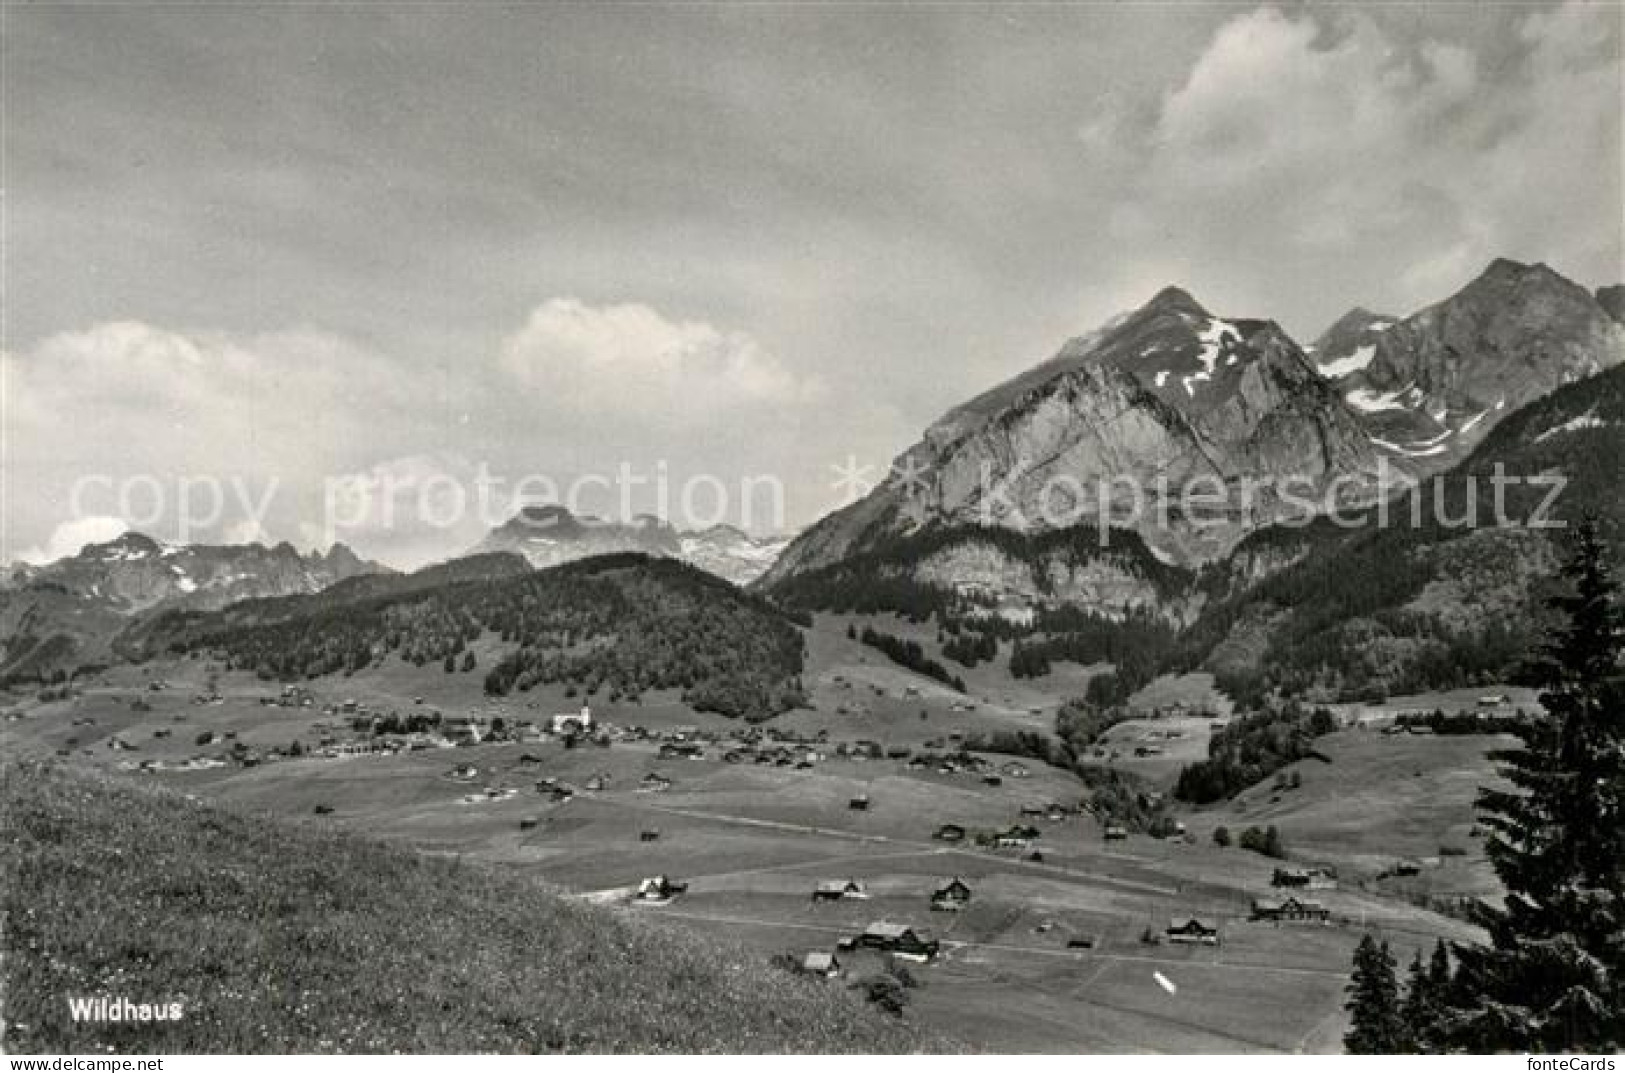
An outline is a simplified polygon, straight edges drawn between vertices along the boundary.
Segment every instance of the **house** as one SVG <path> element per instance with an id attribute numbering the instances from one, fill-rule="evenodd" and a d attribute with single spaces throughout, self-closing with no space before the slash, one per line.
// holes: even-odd
<path id="1" fill-rule="evenodd" d="M 1105 827 L 1104 836 L 1107 841 L 1126 840 L 1128 836 L 1128 832 L 1124 827 L 1114 824 L 1110 824 Z"/>
<path id="2" fill-rule="evenodd" d="M 601 792 L 606 788 L 608 781 L 607 776 L 601 775 L 595 775 L 587 780 L 582 788 L 588 792 Z"/>
<path id="3" fill-rule="evenodd" d="M 1507 694 L 1502 693 L 1479 697 L 1477 700 L 1477 705 L 1482 708 L 1487 708 L 1503 706 L 1509 703 L 1510 699 Z"/>
<path id="4" fill-rule="evenodd" d="M 1013 778 L 1027 778 L 1030 774 L 1029 768 L 1025 765 L 1015 761 L 1011 761 L 1004 764 L 1001 769 L 1004 775 Z"/>
<path id="5" fill-rule="evenodd" d="M 1045 806 L 1036 804 L 1027 804 L 1020 807 L 1020 814 L 1024 817 L 1042 817 L 1046 815 L 1046 810 Z"/>
<path id="6" fill-rule="evenodd" d="M 935 911 L 957 911 L 965 906 L 971 899 L 971 890 L 963 881 L 956 877 L 947 883 L 937 887 L 931 898 L 931 908 Z"/>
<path id="7" fill-rule="evenodd" d="M 1325 922 L 1329 920 L 1329 910 L 1321 903 L 1289 895 L 1283 899 L 1254 899 L 1252 903 L 1252 919 L 1278 922 L 1306 921 Z"/>
<path id="8" fill-rule="evenodd" d="M 960 842 L 965 839 L 967 832 L 963 826 L 951 823 L 939 825 L 932 837 L 937 840 L 948 842 Z"/>
<path id="9" fill-rule="evenodd" d="M 1208 945 L 1219 945 L 1219 931 L 1216 925 L 1195 917 L 1174 917 L 1165 932 L 1168 941 L 1172 942 Z"/>
<path id="10" fill-rule="evenodd" d="M 650 772 L 641 781 L 638 788 L 639 792 L 664 792 L 672 786 L 672 780 L 658 773 Z"/>
<path id="11" fill-rule="evenodd" d="M 583 704 L 578 712 L 553 714 L 550 721 L 551 732 L 556 735 L 583 734 L 592 731 L 593 719 L 589 704 Z"/>
<path id="12" fill-rule="evenodd" d="M 688 884 L 675 881 L 664 875 L 642 879 L 634 896 L 634 901 L 657 904 L 666 904 L 687 890 Z"/>
<path id="13" fill-rule="evenodd" d="M 832 953 L 820 951 L 812 951 L 805 955 L 800 964 L 800 971 L 806 974 L 828 978 L 836 978 L 842 975 L 843 969 L 837 957 Z"/>
<path id="14" fill-rule="evenodd" d="M 869 796 L 865 793 L 852 797 L 849 801 L 849 809 L 859 811 L 868 811 L 870 804 Z"/>
<path id="15" fill-rule="evenodd" d="M 1046 808 L 1045 815 L 1049 821 L 1056 822 L 1064 820 L 1068 814 L 1067 810 L 1061 805 L 1057 803 L 1052 803 Z"/>
<path id="16" fill-rule="evenodd" d="M 1272 886 L 1284 888 L 1313 889 L 1335 889 L 1337 885 L 1336 873 L 1325 867 L 1305 867 L 1301 868 L 1275 868 L 1271 882 Z"/>
<path id="17" fill-rule="evenodd" d="M 1092 949 L 1095 944 L 1093 937 L 1077 936 L 1073 936 L 1068 939 L 1066 945 L 1067 949 Z"/>
<path id="18" fill-rule="evenodd" d="M 1390 870 L 1391 875 L 1399 877 L 1409 877 L 1419 875 L 1421 868 L 1421 863 L 1411 859 L 1407 859 L 1394 864 Z"/>
<path id="19" fill-rule="evenodd" d="M 822 880 L 817 883 L 812 894 L 812 901 L 836 901 L 844 899 L 866 899 L 869 895 L 862 884 L 853 879 L 843 880 Z"/>
<path id="20" fill-rule="evenodd" d="M 983 776 L 982 780 L 985 785 L 992 787 L 997 787 L 1002 785 L 1002 777 L 997 774 L 988 774 Z"/>
<path id="21" fill-rule="evenodd" d="M 926 933 L 906 925 L 886 922 L 871 923 L 855 941 L 857 946 L 890 952 L 904 956 L 929 958 L 934 957 L 941 945 Z"/>
<path id="22" fill-rule="evenodd" d="M 481 721 L 472 716 L 451 717 L 443 723 L 441 730 L 444 736 L 456 745 L 478 745 L 487 735 Z"/>
<path id="23" fill-rule="evenodd" d="M 660 831 L 657 829 L 645 829 L 640 832 L 640 842 L 646 843 L 651 842 L 658 841 L 660 837 Z"/>

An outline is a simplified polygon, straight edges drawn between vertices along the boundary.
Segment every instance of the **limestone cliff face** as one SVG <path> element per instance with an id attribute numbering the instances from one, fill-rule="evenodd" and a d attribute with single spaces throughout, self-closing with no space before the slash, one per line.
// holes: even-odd
<path id="1" fill-rule="evenodd" d="M 868 498 L 829 517 L 795 540 L 766 578 L 768 582 L 838 560 L 900 534 L 942 524 L 996 525 L 1025 532 L 1107 523 L 1137 531 L 1166 562 L 1199 563 L 1223 554 L 1246 532 L 1293 509 L 1276 491 L 1289 480 L 1300 497 L 1320 497 L 1338 486 L 1345 498 L 1369 489 L 1376 457 L 1357 418 L 1284 332 L 1271 322 L 1215 318 L 1183 291 L 1168 289 L 1147 306 L 1063 347 L 1054 359 L 944 415 L 894 466 L 889 479 Z M 1182 490 L 1199 486 L 1206 506 L 1199 517 L 1180 511 Z M 1243 493 L 1248 482 L 1268 487 Z"/>
<path id="2" fill-rule="evenodd" d="M 1589 292 L 1546 266 L 1497 260 L 1458 294 L 1386 327 L 1353 356 L 1326 355 L 1320 370 L 1337 373 L 1336 386 L 1367 428 L 1373 443 L 1388 461 L 1418 476 L 1439 472 L 1467 455 L 1504 416 L 1557 388 L 1625 361 L 1625 330 Z"/>

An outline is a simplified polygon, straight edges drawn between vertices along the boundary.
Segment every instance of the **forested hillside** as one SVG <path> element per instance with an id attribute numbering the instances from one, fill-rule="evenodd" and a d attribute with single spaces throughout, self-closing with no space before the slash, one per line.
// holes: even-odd
<path id="1" fill-rule="evenodd" d="M 604 691 L 613 699 L 635 699 L 651 689 L 677 689 L 694 707 L 759 720 L 800 703 L 803 639 L 795 626 L 771 606 L 706 573 L 674 561 L 626 554 L 593 558 L 542 572 L 474 571 L 473 579 L 430 584 L 397 583 L 380 594 L 365 585 L 353 600 L 330 594 L 237 607 L 220 614 L 172 613 L 158 620 L 142 639 L 141 653 L 203 651 L 267 678 L 289 680 L 357 670 L 393 657 L 419 665 L 441 662 L 449 672 L 483 671 L 485 691 L 498 695 L 544 683 L 566 682 L 589 696 Z M 493 665 L 480 668 L 471 645 L 483 639 L 498 641 Z"/>

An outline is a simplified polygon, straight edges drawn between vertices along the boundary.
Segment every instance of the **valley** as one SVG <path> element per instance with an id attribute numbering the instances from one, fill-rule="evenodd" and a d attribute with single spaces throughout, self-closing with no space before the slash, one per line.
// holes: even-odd
<path id="1" fill-rule="evenodd" d="M 933 962 L 913 966 L 907 1020 L 980 1050 L 1065 1052 L 1130 1050 L 1282 1052 L 1339 1049 L 1348 958 L 1366 930 L 1387 936 L 1401 952 L 1474 935 L 1472 928 L 1423 906 L 1425 894 L 1488 892 L 1481 850 L 1467 835 L 1473 789 L 1491 776 L 1483 754 L 1497 739 L 1382 735 L 1380 710 L 1322 741 L 1332 763 L 1301 762 L 1301 786 L 1281 794 L 1262 784 L 1221 807 L 1177 811 L 1188 837 L 1107 836 L 1077 775 L 1032 758 L 975 752 L 976 763 L 909 763 L 925 752 L 941 757 L 970 737 L 1052 730 L 1056 707 L 1091 675 L 1071 666 L 1043 681 L 1011 680 L 987 664 L 967 674 L 968 696 L 949 691 L 846 636 L 849 625 L 904 631 L 894 617 L 818 616 L 806 630 L 808 705 L 753 727 L 652 691 L 635 703 L 592 699 L 592 720 L 609 744 L 525 732 L 513 740 L 328 758 L 321 743 L 365 740 L 348 729 L 351 714 L 428 712 L 541 726 L 581 705 L 558 685 L 498 698 L 482 694 L 480 676 L 389 658 L 365 669 L 284 688 L 198 656 L 110 667 L 51 702 L 12 695 L 0 736 L 6 754 L 54 756 L 302 826 L 355 832 L 441 858 L 476 861 L 562 888 L 580 899 L 743 947 L 765 964 L 776 956 L 834 951 L 852 980 L 883 967 L 877 954 L 837 946 L 881 919 L 927 930 L 942 946 Z M 1181 762 L 1206 750 L 1212 678 L 1160 679 L 1137 697 L 1141 717 L 1115 726 L 1100 740 L 1107 761 L 1166 792 Z M 1274 868 L 1302 861 L 1336 867 L 1338 889 L 1314 893 L 1331 911 L 1330 924 L 1273 924 L 1249 920 L 1252 899 L 1270 896 Z M 1291 862 L 1212 843 L 1214 827 L 1278 824 Z M 639 907 L 628 899 L 642 878 L 664 874 L 689 885 L 670 905 Z M 1219 928 L 1219 946 L 1167 942 L 1169 919 L 1192 915 Z M 931 891 L 954 876 L 972 889 L 960 912 L 932 912 Z M 867 897 L 815 904 L 810 892 L 824 879 L 857 880 Z M 1026 849 L 978 847 L 976 833 L 1037 828 Z M 1376 878 L 1407 856 L 1424 863 L 1414 878 Z M 946 824 L 966 829 L 962 843 L 935 837 Z M 1135 748 L 1153 740 L 1168 751 L 1136 757 Z M 1439 858 L 1442 844 L 1461 845 L 1463 858 Z M 756 760 L 781 748 L 789 763 Z M 484 663 L 491 639 L 470 646 Z"/>

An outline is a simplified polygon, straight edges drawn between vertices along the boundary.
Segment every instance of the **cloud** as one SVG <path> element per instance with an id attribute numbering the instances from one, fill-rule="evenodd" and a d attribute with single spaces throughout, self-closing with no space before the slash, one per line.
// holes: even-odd
<path id="1" fill-rule="evenodd" d="M 268 542 L 293 536 L 306 548 L 343 540 L 391 562 L 414 565 L 464 550 L 518 509 L 518 498 L 565 498 L 578 480 L 601 482 L 627 468 L 642 511 L 650 509 L 655 469 L 677 481 L 703 471 L 732 484 L 744 474 L 770 472 L 775 436 L 791 443 L 799 406 L 819 394 L 813 382 L 793 375 L 751 336 L 700 321 L 674 320 L 641 303 L 596 306 L 560 297 L 543 302 L 506 341 L 455 366 L 424 367 L 315 328 L 252 334 L 168 328 L 130 319 L 52 335 L 21 352 L 0 354 L 7 388 L 8 490 L 18 542 L 36 541 L 66 516 L 119 516 L 152 535 L 185 541 Z M 591 507 L 617 509 L 620 496 Z"/>
<path id="2" fill-rule="evenodd" d="M 1617 275 L 1620 258 L 1620 69 L 1618 17 L 1598 5 L 1570 4 L 1524 18 L 1508 55 L 1487 58 L 1459 41 L 1407 40 L 1367 11 L 1286 13 L 1266 6 L 1221 24 L 1184 77 L 1164 93 L 1149 126 L 1139 133 L 1112 226 L 1131 256 L 1184 261 L 1236 293 L 1269 297 L 1267 309 L 1316 307 L 1327 318 L 1360 300 L 1402 312 L 1445 296 L 1498 255 L 1548 261 L 1575 275 Z"/>
<path id="3" fill-rule="evenodd" d="M 501 362 L 538 401 L 574 410 L 589 422 L 653 421 L 678 426 L 697 424 L 723 413 L 753 407 L 780 407 L 808 400 L 816 391 L 814 384 L 793 374 L 748 334 L 720 329 L 704 321 L 673 320 L 644 304 L 628 303 L 593 306 L 573 298 L 554 298 L 535 308 L 522 328 L 505 340 Z"/>
<path id="4" fill-rule="evenodd" d="M 77 554 L 85 545 L 110 542 L 128 531 L 129 527 L 121 518 L 97 515 L 78 518 L 57 524 L 42 545 L 23 550 L 16 556 L 19 560 L 35 564 L 48 563 Z"/>

